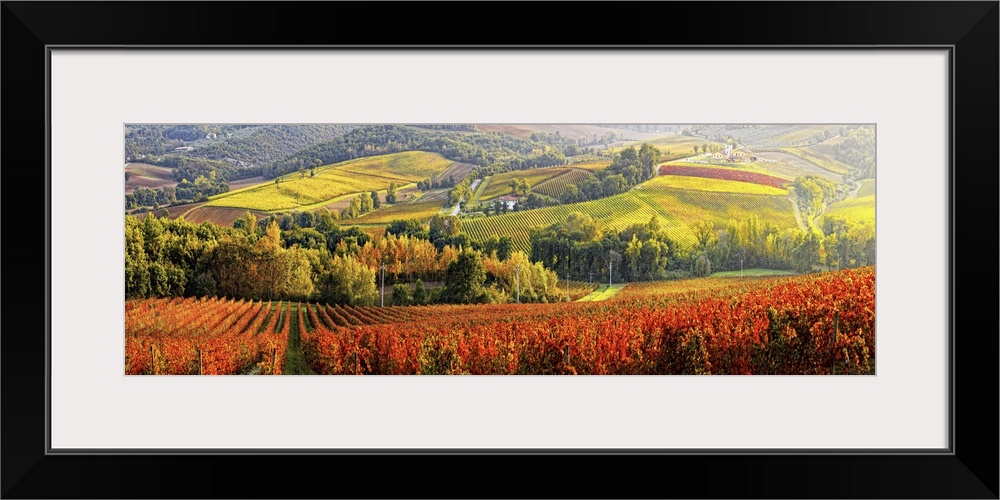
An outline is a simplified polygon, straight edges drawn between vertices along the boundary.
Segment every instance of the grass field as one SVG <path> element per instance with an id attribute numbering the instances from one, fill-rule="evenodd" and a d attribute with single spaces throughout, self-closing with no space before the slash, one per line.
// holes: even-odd
<path id="1" fill-rule="evenodd" d="M 392 206 L 386 206 L 350 220 L 352 223 L 361 224 L 387 224 L 398 219 L 416 219 L 425 223 L 435 215 L 439 213 L 442 207 L 442 200 L 426 200 L 419 198 L 412 201 L 402 203 L 398 203 Z"/>
<path id="2" fill-rule="evenodd" d="M 850 168 L 849 166 L 836 160 L 832 156 L 822 153 L 811 147 L 799 147 L 795 148 L 782 148 L 782 151 L 798 157 L 815 164 L 824 169 L 841 175 L 847 173 Z"/>
<path id="3" fill-rule="evenodd" d="M 453 163 L 436 154 L 421 152 L 406 152 L 362 158 L 320 168 L 314 177 L 297 173 L 283 176 L 279 184 L 269 183 L 240 190 L 236 190 L 213 197 L 207 205 L 212 206 L 269 211 L 318 208 L 342 196 L 374 190 L 384 191 L 392 181 L 401 186 L 412 181 L 434 176 L 448 169 Z"/>
<path id="4" fill-rule="evenodd" d="M 607 300 L 617 295 L 626 285 L 622 284 L 609 286 L 605 285 L 601 286 L 593 292 L 577 300 L 577 302 L 594 302 Z"/>
<path id="5" fill-rule="evenodd" d="M 825 215 L 830 215 L 844 217 L 856 222 L 867 222 L 873 224 L 875 223 L 875 195 L 861 196 L 831 204 L 826 210 Z"/>

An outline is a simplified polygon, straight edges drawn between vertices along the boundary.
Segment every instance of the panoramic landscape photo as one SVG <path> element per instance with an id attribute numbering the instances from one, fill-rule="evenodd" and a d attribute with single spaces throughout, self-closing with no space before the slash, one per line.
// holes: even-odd
<path id="1" fill-rule="evenodd" d="M 875 214 L 876 142 L 873 124 L 413 124 L 125 124 L 124 131 L 125 306 L 124 371 L 130 375 L 459 375 L 873 375 L 875 371 Z"/>

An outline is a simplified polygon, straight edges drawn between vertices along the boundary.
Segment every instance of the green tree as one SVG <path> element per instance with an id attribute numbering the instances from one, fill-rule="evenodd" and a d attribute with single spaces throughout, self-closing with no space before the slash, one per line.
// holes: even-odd
<path id="1" fill-rule="evenodd" d="M 251 239 L 251 241 L 256 240 L 258 224 L 257 217 L 248 210 L 246 213 L 235 221 L 233 227 L 241 230 L 247 234 Z"/>
<path id="2" fill-rule="evenodd" d="M 369 193 L 364 192 L 359 195 L 360 205 L 360 214 L 369 213 L 373 208 L 373 200 Z"/>
<path id="3" fill-rule="evenodd" d="M 446 238 L 457 236 L 461 231 L 462 227 L 462 222 L 455 216 L 444 216 L 437 214 L 432 217 L 429 223 L 429 237 L 433 241 L 443 237 Z"/>
<path id="4" fill-rule="evenodd" d="M 393 204 L 397 202 L 397 186 L 395 181 L 391 181 L 388 187 L 386 198 L 386 204 Z"/>
<path id="5" fill-rule="evenodd" d="M 411 300 L 409 286 L 403 283 L 400 283 L 393 286 L 392 291 L 392 305 L 405 306 L 410 304 Z"/>
<path id="6" fill-rule="evenodd" d="M 360 263 L 352 256 L 341 257 L 336 255 L 331 261 L 329 271 L 320 275 L 317 289 L 320 300 L 339 304 L 362 305 L 374 305 L 379 296 L 376 284 L 375 271 Z"/>
<path id="7" fill-rule="evenodd" d="M 471 251 L 462 252 L 453 262 L 448 265 L 445 275 L 444 286 L 445 290 L 444 295 L 446 301 L 456 303 L 476 303 L 484 292 L 483 285 L 486 279 L 485 267 L 479 254 Z"/>
<path id="8" fill-rule="evenodd" d="M 579 190 L 575 184 L 567 184 L 563 192 L 560 197 L 560 201 L 566 204 L 573 203 L 579 201 Z"/>
<path id="9" fill-rule="evenodd" d="M 428 296 L 423 283 L 422 279 L 417 279 L 416 281 L 414 290 L 412 296 L 412 302 L 417 305 L 421 305 L 426 304 L 428 300 Z"/>
<path id="10" fill-rule="evenodd" d="M 381 204 L 381 202 L 377 190 L 372 190 L 370 194 L 372 201 L 372 209 L 376 209 L 380 208 Z"/>

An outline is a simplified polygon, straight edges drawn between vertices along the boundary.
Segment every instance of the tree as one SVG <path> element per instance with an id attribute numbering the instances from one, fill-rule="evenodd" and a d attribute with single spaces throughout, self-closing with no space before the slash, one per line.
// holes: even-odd
<path id="1" fill-rule="evenodd" d="M 459 303 L 472 303 L 477 302 L 484 292 L 483 285 L 486 279 L 486 273 L 480 255 L 474 252 L 467 251 L 460 254 L 453 262 L 448 265 L 445 275 L 444 286 L 445 290 L 444 296 L 448 302 Z"/>
<path id="2" fill-rule="evenodd" d="M 409 305 L 411 301 L 410 292 L 408 285 L 401 283 L 393 286 L 392 291 L 392 305 L 402 306 Z"/>
<path id="3" fill-rule="evenodd" d="M 372 190 L 370 195 L 372 200 L 372 209 L 376 209 L 380 208 L 381 204 L 377 190 Z"/>
<path id="4" fill-rule="evenodd" d="M 318 286 L 318 293 L 320 300 L 339 304 L 362 305 L 374 305 L 379 295 L 376 285 L 375 271 L 358 262 L 353 256 L 342 257 L 336 255 L 331 262 L 329 271 L 320 276 Z"/>
<path id="5" fill-rule="evenodd" d="M 429 226 L 429 237 L 433 241 L 443 237 L 445 238 L 457 236 L 461 232 L 462 222 L 455 216 L 444 216 L 437 214 L 430 219 Z"/>
<path id="6" fill-rule="evenodd" d="M 362 213 L 361 208 L 361 201 L 360 197 L 356 197 L 351 200 L 350 205 L 343 215 L 346 216 L 343 218 L 352 218 L 356 217 Z"/>
<path id="7" fill-rule="evenodd" d="M 235 221 L 233 227 L 244 231 L 252 239 L 256 239 L 256 233 L 258 225 L 257 218 L 248 209 L 244 215 Z"/>
<path id="8" fill-rule="evenodd" d="M 567 184 L 563 192 L 560 197 L 560 201 L 566 204 L 573 203 L 579 201 L 579 190 L 575 184 Z"/>
<path id="9" fill-rule="evenodd" d="M 694 271 L 696 276 L 707 276 L 711 274 L 712 270 L 711 263 L 706 252 L 702 252 L 698 258 L 695 263 L 695 267 Z"/>
<path id="10" fill-rule="evenodd" d="M 359 202 L 360 206 L 359 209 L 361 214 L 367 213 L 371 211 L 373 207 L 373 202 L 372 198 L 368 192 L 362 192 L 359 196 Z"/>
<path id="11" fill-rule="evenodd" d="M 424 285 L 423 281 L 421 279 L 417 279 L 415 284 L 415 288 L 412 295 L 412 302 L 417 305 L 422 305 L 427 303 L 428 297 Z"/>
<path id="12" fill-rule="evenodd" d="M 393 204 L 397 202 L 397 186 L 395 181 L 391 181 L 388 187 L 386 198 L 386 204 Z"/>
<path id="13" fill-rule="evenodd" d="M 712 223 L 708 220 L 697 223 L 692 229 L 698 242 L 699 246 L 702 250 L 705 250 L 714 235 L 714 228 Z"/>

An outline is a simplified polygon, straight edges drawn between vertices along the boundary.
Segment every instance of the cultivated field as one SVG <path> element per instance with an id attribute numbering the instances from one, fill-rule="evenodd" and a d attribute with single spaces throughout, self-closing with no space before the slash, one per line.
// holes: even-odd
<path id="1" fill-rule="evenodd" d="M 825 211 L 825 215 L 844 217 L 856 222 L 865 222 L 875 224 L 875 215 L 876 208 L 874 195 L 868 196 L 860 196 L 831 204 Z"/>
<path id="2" fill-rule="evenodd" d="M 782 151 L 798 157 L 815 164 L 824 169 L 834 173 L 843 175 L 850 170 L 849 166 L 840 162 L 829 155 L 822 153 L 811 147 L 800 147 L 796 148 L 783 148 Z"/>
<path id="3" fill-rule="evenodd" d="M 271 183 L 219 195 L 212 198 L 208 206 L 250 209 L 268 212 L 281 210 L 318 208 L 341 196 L 374 190 L 384 191 L 392 181 L 401 186 L 410 182 L 434 176 L 448 169 L 453 163 L 436 154 L 421 152 L 406 152 L 402 153 L 362 158 L 319 168 L 314 178 L 308 174 L 295 173 L 283 176 L 278 183 Z"/>
<path id="4" fill-rule="evenodd" d="M 562 195 L 565 190 L 567 185 L 572 184 L 579 186 L 579 184 L 589 177 L 593 175 L 590 171 L 582 169 L 572 168 L 567 170 L 563 173 L 552 177 L 532 186 L 532 191 L 537 193 L 556 198 Z"/>
<path id="5" fill-rule="evenodd" d="M 717 168 L 695 167 L 672 165 L 661 165 L 658 170 L 661 175 L 698 177 L 718 180 L 735 181 L 758 184 L 758 185 L 779 188 L 784 188 L 789 182 L 784 179 L 760 173 L 751 172 L 736 168 Z"/>
<path id="6" fill-rule="evenodd" d="M 671 135 L 648 140 L 640 141 L 628 144 L 637 148 L 644 143 L 649 143 L 661 151 L 661 161 L 670 161 L 676 159 L 689 157 L 695 155 L 694 149 L 695 145 L 699 147 L 699 155 L 701 146 L 707 144 L 710 146 L 724 146 L 724 143 L 705 139 L 704 138 L 681 135 Z"/>
<path id="7" fill-rule="evenodd" d="M 568 174 L 581 179 L 591 175 L 587 170 L 566 167 L 545 168 L 522 170 L 502 173 L 492 176 L 487 186 L 476 199 L 480 201 L 485 201 L 508 194 L 512 191 L 508 183 L 525 178 L 534 192 L 536 186 L 540 186 L 544 183 Z"/>
<path id="8" fill-rule="evenodd" d="M 177 181 L 173 179 L 173 171 L 171 168 L 133 162 L 126 165 L 124 170 L 129 174 L 129 178 L 125 183 L 125 194 L 130 194 L 139 186 L 154 189 L 177 185 Z"/>
<path id="9" fill-rule="evenodd" d="M 441 212 L 442 206 L 442 200 L 424 200 L 422 197 L 409 202 L 400 203 L 390 206 L 386 206 L 350 220 L 352 223 L 361 224 L 387 224 L 397 219 L 415 219 L 425 223 L 435 215 Z"/>
<path id="10" fill-rule="evenodd" d="M 788 196 L 788 190 L 755 183 L 700 177 L 677 175 L 661 175 L 643 184 L 641 188 L 652 187 L 663 187 L 701 191 L 723 192 L 783 196 Z"/>
<path id="11" fill-rule="evenodd" d="M 237 219 L 245 215 L 247 211 L 246 209 L 237 209 L 221 207 L 205 206 L 200 206 L 183 214 L 186 221 L 198 224 L 205 222 L 209 222 L 224 227 L 232 227 Z M 259 219 L 266 217 L 266 214 L 258 211 L 250 211 Z"/>
<path id="12" fill-rule="evenodd" d="M 795 155 L 782 151 L 766 151 L 762 152 L 754 152 L 758 157 L 774 161 L 772 162 L 765 162 L 756 164 L 770 171 L 772 175 L 784 177 L 791 179 L 801 176 L 810 175 L 819 175 L 838 182 L 842 181 L 843 176 L 820 166 L 813 162 Z"/>
<path id="13" fill-rule="evenodd" d="M 705 220 L 722 225 L 733 219 L 742 220 L 754 215 L 767 222 L 782 228 L 798 227 L 791 205 L 786 197 L 733 193 L 724 193 L 660 187 L 648 187 L 644 184 L 635 190 L 607 198 L 578 203 L 470 219 L 463 221 L 463 229 L 473 240 L 483 241 L 493 236 L 511 235 L 516 249 L 530 251 L 530 229 L 537 227 L 545 227 L 565 219 L 571 212 L 582 212 L 598 220 L 609 230 L 619 230 L 636 223 L 646 224 L 654 215 L 671 237 L 689 243 L 695 241 L 691 227 Z"/>

